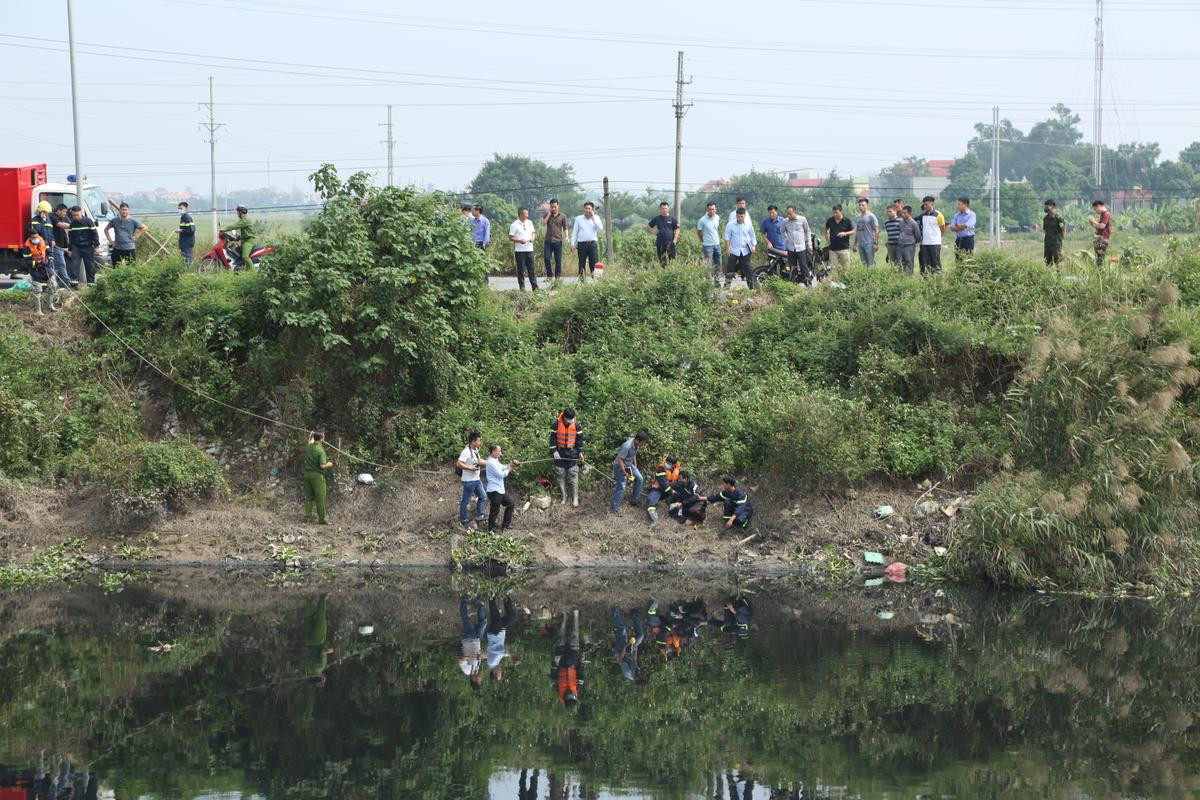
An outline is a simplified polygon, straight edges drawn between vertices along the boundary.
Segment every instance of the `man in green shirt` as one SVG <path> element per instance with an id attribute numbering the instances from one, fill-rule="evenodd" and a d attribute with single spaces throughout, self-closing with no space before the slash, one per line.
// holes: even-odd
<path id="1" fill-rule="evenodd" d="M 305 450 L 304 463 L 305 507 L 305 522 L 312 522 L 312 511 L 315 502 L 319 524 L 327 526 L 326 509 L 327 486 L 323 470 L 333 467 L 323 446 L 325 435 L 323 431 L 318 430 L 313 433 Z"/>
<path id="2" fill-rule="evenodd" d="M 315 603 L 310 598 L 305 601 L 305 671 L 310 680 L 318 686 L 325 686 L 325 670 L 328 664 L 328 656 L 335 651 L 328 644 L 327 593 L 321 593 Z"/>
<path id="3" fill-rule="evenodd" d="M 246 269 L 251 268 L 250 254 L 256 234 L 254 223 L 248 216 L 248 208 L 240 205 L 236 207 L 237 221 L 224 227 L 225 231 L 237 234 L 241 261 L 241 268 Z"/>
<path id="4" fill-rule="evenodd" d="M 1047 199 L 1044 204 L 1045 216 L 1043 221 L 1044 239 L 1044 259 L 1047 266 L 1059 264 L 1062 259 L 1062 248 L 1065 232 L 1065 220 L 1057 214 L 1055 200 Z"/>

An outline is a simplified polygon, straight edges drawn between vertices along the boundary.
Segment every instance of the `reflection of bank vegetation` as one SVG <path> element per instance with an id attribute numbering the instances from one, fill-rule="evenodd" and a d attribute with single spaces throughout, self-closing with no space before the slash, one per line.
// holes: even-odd
<path id="1" fill-rule="evenodd" d="M 758 593 L 755 632 L 732 647 L 715 637 L 701 640 L 670 665 L 645 655 L 649 685 L 633 687 L 612 666 L 606 612 L 611 603 L 635 604 L 645 598 L 623 595 L 616 580 L 596 601 L 574 597 L 584 610 L 584 639 L 591 639 L 588 700 L 574 716 L 561 714 L 541 669 L 551 646 L 528 623 L 513 628 L 510 647 L 524 654 L 524 664 L 505 670 L 509 681 L 474 693 L 453 666 L 458 640 L 450 616 L 458 591 L 382 590 L 357 601 L 353 593 L 330 596 L 330 656 L 324 689 L 305 681 L 302 656 L 306 633 L 303 597 L 281 592 L 264 612 L 212 613 L 136 584 L 119 596 L 66 602 L 55 634 L 33 622 L 0 642 L 0 714 L 9 733 L 0 757 L 29 756 L 52 740 L 88 755 L 120 795 L 160 794 L 163 788 L 256 791 L 267 796 L 482 796 L 489 773 L 503 767 L 542 766 L 596 785 L 661 787 L 663 797 L 701 789 L 732 764 L 770 786 L 820 778 L 872 798 L 918 783 L 936 795 L 981 796 L 997 787 L 1038 797 L 1183 795 L 1196 789 L 1197 736 L 1192 720 L 1200 695 L 1192 676 L 1200 653 L 1200 632 L 1187 610 L 1047 597 L 981 598 L 951 590 L 943 597 L 911 587 L 873 595 L 851 595 L 817 606 L 780 584 Z M 888 597 L 895 618 L 882 622 L 869 605 Z M 355 634 L 364 619 L 374 623 L 373 637 Z M 547 592 L 529 584 L 530 605 Z"/>

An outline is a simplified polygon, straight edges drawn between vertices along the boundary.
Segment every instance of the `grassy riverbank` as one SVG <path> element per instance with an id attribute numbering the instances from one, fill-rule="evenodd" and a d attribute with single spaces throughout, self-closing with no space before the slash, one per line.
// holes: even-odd
<path id="1" fill-rule="evenodd" d="M 290 474 L 302 435 L 229 410 L 228 404 L 301 428 L 322 423 L 347 453 L 337 464 L 343 475 L 366 469 L 354 457 L 399 467 L 386 473 L 397 485 L 448 468 L 467 430 L 476 429 L 525 461 L 545 457 L 545 435 L 558 408 L 577 408 L 601 472 L 622 438 L 642 426 L 653 435 L 643 464 L 675 452 L 711 487 L 726 470 L 744 476 L 757 488 L 759 525 L 779 535 L 803 526 L 815 508 L 795 509 L 791 498 L 882 482 L 910 486 L 925 479 L 978 494 L 952 529 L 944 568 L 957 577 L 1007 584 L 1090 588 L 1191 581 L 1197 568 L 1194 506 L 1200 421 L 1193 353 L 1200 347 L 1200 260 L 1193 243 L 1177 243 L 1162 254 L 1132 253 L 1099 270 L 1083 257 L 1053 271 L 1034 261 L 986 252 L 934 279 L 908 278 L 886 268 L 851 270 L 837 278 L 843 288 L 772 285 L 757 293 L 718 293 L 698 265 L 678 264 L 666 271 L 627 264 L 598 284 L 535 295 L 500 295 L 483 289 L 484 264 L 459 222 L 432 197 L 325 177 L 326 211 L 259 274 L 200 276 L 166 260 L 112 273 L 85 298 L 106 329 L 79 307 L 67 313 L 91 324 L 88 336 L 7 319 L 0 341 L 3 366 L 0 468 L 10 484 L 29 486 L 56 480 L 103 487 L 111 507 L 133 516 L 221 495 L 225 483 L 210 454 L 241 451 L 227 470 L 237 499 L 254 506 L 267 469 Z M 524 489 L 544 470 L 528 468 L 515 482 Z M 169 381 L 130 354 L 130 346 L 168 375 Z M 646 536 L 633 520 L 628 536 Z M 408 499 L 424 514 L 419 493 Z"/>

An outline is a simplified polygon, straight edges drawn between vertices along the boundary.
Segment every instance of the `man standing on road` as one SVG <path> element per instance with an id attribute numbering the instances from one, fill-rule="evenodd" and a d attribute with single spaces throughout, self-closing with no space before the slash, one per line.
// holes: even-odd
<path id="1" fill-rule="evenodd" d="M 782 230 L 784 222 L 779 215 L 777 206 L 771 204 L 768 208 L 768 216 L 760 223 L 760 231 L 763 235 L 768 253 L 774 250 L 781 254 L 787 251 Z"/>
<path id="2" fill-rule="evenodd" d="M 572 230 L 571 241 L 577 252 L 578 258 L 579 280 L 583 282 L 587 279 L 584 270 L 586 264 L 590 272 L 594 277 L 595 266 L 598 260 L 598 236 L 602 228 L 599 220 L 595 213 L 595 205 L 589 200 L 583 207 L 583 213 L 575 218 Z"/>
<path id="3" fill-rule="evenodd" d="M 812 251 L 811 230 L 807 219 L 799 215 L 795 205 L 788 205 L 786 209 L 786 219 L 781 227 L 785 248 L 787 252 L 787 262 L 790 270 L 797 271 L 802 282 L 808 285 L 811 281 L 811 259 Z"/>
<path id="4" fill-rule="evenodd" d="M 969 197 L 964 196 L 957 199 L 957 212 L 952 219 L 950 227 L 956 234 L 955 245 L 956 264 L 966 257 L 973 255 L 975 249 L 976 213 L 970 209 L 970 201 Z"/>
<path id="5" fill-rule="evenodd" d="M 832 208 L 834 215 L 827 219 L 825 226 L 825 238 L 828 244 L 830 255 L 830 267 L 835 268 L 848 268 L 850 264 L 850 237 L 855 233 L 855 225 L 843 215 L 843 207 L 839 204 L 835 204 Z"/>
<path id="6" fill-rule="evenodd" d="M 531 290 L 535 292 L 539 289 L 534 261 L 533 244 L 536 233 L 532 222 L 529 218 L 528 208 L 522 207 L 518 211 L 518 219 L 511 224 L 508 234 L 509 240 L 514 243 L 514 252 L 519 290 L 525 291 L 524 278 L 528 273 Z"/>
<path id="7" fill-rule="evenodd" d="M 914 219 L 912 206 L 902 206 L 902 215 L 897 236 L 899 265 L 907 275 L 912 275 L 914 267 L 914 254 L 921 240 L 921 225 Z"/>
<path id="8" fill-rule="evenodd" d="M 884 228 L 887 235 L 885 263 L 899 264 L 899 249 L 898 238 L 901 225 L 900 212 L 894 205 L 889 205 L 886 211 L 886 219 L 884 223 Z"/>
<path id="9" fill-rule="evenodd" d="M 727 289 L 731 286 L 733 274 L 740 273 L 750 289 L 755 288 L 751 255 L 755 250 L 757 241 L 753 226 L 747 220 L 747 210 L 738 208 L 735 212 L 735 222 L 727 225 L 724 236 L 727 250 L 727 262 L 724 284 Z"/>
<path id="10" fill-rule="evenodd" d="M 1097 200 L 1092 203 L 1092 208 L 1097 216 L 1089 216 L 1088 221 L 1095 235 L 1093 244 L 1096 257 L 1096 267 L 1104 266 L 1106 256 L 1110 243 L 1113 230 L 1112 215 L 1102 200 Z"/>
<path id="11" fill-rule="evenodd" d="M 195 224 L 189 212 L 189 205 L 185 200 L 177 204 L 180 215 L 178 230 L 178 242 L 181 254 L 186 264 L 192 265 L 195 242 Z"/>
<path id="12" fill-rule="evenodd" d="M 720 225 L 715 202 L 709 202 L 706 207 L 706 213 L 699 220 L 696 227 L 697 236 L 702 246 L 703 256 L 706 263 L 711 265 L 714 282 L 719 286 L 721 281 L 721 246 Z"/>
<path id="13" fill-rule="evenodd" d="M 858 214 L 855 220 L 855 230 L 858 254 L 864 265 L 869 266 L 874 266 L 876 253 L 878 245 L 879 223 L 878 219 L 869 209 L 869 200 L 862 198 L 858 200 Z"/>
<path id="14" fill-rule="evenodd" d="M 466 445 L 454 465 L 461 476 L 462 492 L 460 503 L 459 524 L 464 528 L 469 527 L 470 521 L 469 515 L 471 500 L 475 498 L 475 520 L 478 525 L 484 522 L 484 502 L 486 497 L 480 477 L 481 462 L 479 449 L 482 438 L 478 432 L 473 431 L 468 434 Z"/>
<path id="15" fill-rule="evenodd" d="M 550 200 L 548 212 L 543 216 L 542 222 L 546 229 L 543 247 L 543 254 L 546 278 L 551 281 L 561 279 L 562 275 L 562 263 L 563 241 L 566 236 L 568 222 L 566 216 L 560 210 L 559 201 L 555 198 Z M 551 257 L 554 261 L 553 272 L 551 266 Z"/>
<path id="16" fill-rule="evenodd" d="M 921 260 L 921 271 L 923 275 L 940 272 L 942 267 L 941 259 L 942 243 L 942 238 L 947 226 L 943 215 L 934 206 L 935 197 L 928 195 L 923 198 L 922 205 L 922 213 L 919 220 L 921 227 L 921 244 L 920 248 Z"/>
<path id="17" fill-rule="evenodd" d="M 1047 266 L 1060 264 L 1062 260 L 1062 248 L 1065 235 L 1066 224 L 1064 219 L 1057 214 L 1056 203 L 1053 199 L 1047 199 L 1044 204 L 1045 216 L 1043 221 L 1044 241 L 1044 260 Z"/>
<path id="18" fill-rule="evenodd" d="M 633 493 L 630 503 L 636 507 L 640 505 L 644 480 L 637 464 L 637 455 L 639 448 L 649 440 L 649 434 L 643 429 L 625 441 L 621 446 L 613 463 L 613 476 L 615 483 L 614 493 L 610 505 L 610 511 L 615 514 L 619 512 L 620 504 L 628 483 L 633 482 Z"/>
<path id="19" fill-rule="evenodd" d="M 656 251 L 660 266 L 664 267 L 676 257 L 676 248 L 680 233 L 680 227 L 677 219 L 669 214 L 670 208 L 668 202 L 661 202 L 659 208 L 659 215 L 648 222 L 647 229 L 656 232 Z"/>
<path id="20" fill-rule="evenodd" d="M 110 246 L 112 257 L 112 265 L 115 269 L 124 261 L 133 261 L 136 254 L 136 241 L 146 232 L 147 227 L 139 221 L 130 217 L 130 211 L 127 203 L 123 202 L 119 204 L 119 214 L 118 218 L 110 220 L 105 227 L 105 234 Z"/>
<path id="21" fill-rule="evenodd" d="M 737 197 L 736 200 L 735 208 L 729 215 L 727 221 L 727 225 L 736 222 L 736 216 L 738 211 L 746 211 L 746 220 L 750 222 L 751 216 L 747 207 L 747 203 L 744 197 Z"/>
<path id="22" fill-rule="evenodd" d="M 77 281 L 82 281 L 85 275 L 88 284 L 94 284 L 96 272 L 95 251 L 99 244 L 99 237 L 95 221 L 84 215 L 80 206 L 73 206 L 70 210 L 70 225 L 68 229 L 68 241 L 71 253 L 71 271 Z"/>

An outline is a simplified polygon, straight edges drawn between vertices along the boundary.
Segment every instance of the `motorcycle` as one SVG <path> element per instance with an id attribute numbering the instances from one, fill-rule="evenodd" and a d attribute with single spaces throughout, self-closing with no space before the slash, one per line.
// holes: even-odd
<path id="1" fill-rule="evenodd" d="M 768 263 L 753 268 L 753 275 L 756 287 L 761 285 L 767 278 L 778 277 L 788 281 L 808 285 L 819 283 L 826 278 L 829 272 L 827 250 L 822 249 L 819 238 L 814 235 L 811 239 L 812 250 L 809 254 L 809 268 L 807 277 L 803 268 L 793 268 L 788 266 L 786 252 L 769 247 L 767 251 Z"/>
<path id="2" fill-rule="evenodd" d="M 232 271 L 242 271 L 248 267 L 243 263 L 238 238 L 235 232 L 221 230 L 217 241 L 209 252 L 198 261 L 199 272 Z M 272 245 L 255 244 L 251 247 L 249 255 L 250 266 L 257 269 L 261 258 L 276 252 L 276 248 Z"/>

